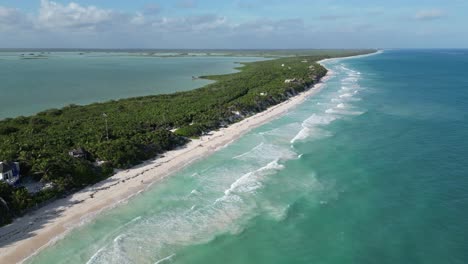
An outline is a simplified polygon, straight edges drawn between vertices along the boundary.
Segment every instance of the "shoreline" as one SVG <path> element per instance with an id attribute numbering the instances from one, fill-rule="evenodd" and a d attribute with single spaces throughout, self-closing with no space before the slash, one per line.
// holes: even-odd
<path id="1" fill-rule="evenodd" d="M 196 161 L 208 156 L 231 143 L 253 129 L 270 121 L 278 118 L 305 101 L 323 88 L 325 82 L 334 74 L 328 69 L 327 75 L 316 84 L 305 91 L 279 104 L 273 106 L 264 111 L 244 119 L 225 128 L 220 129 L 198 139 L 193 140 L 182 148 L 166 152 L 158 158 L 147 161 L 128 170 L 120 171 L 111 177 L 105 180 L 69 196 L 55 201 L 20 218 L 15 219 L 13 223 L 0 228 L 0 263 L 12 263 L 23 262 L 36 254 L 41 250 L 53 244 L 62 238 L 71 230 L 94 219 L 99 213 L 117 206 L 149 188 L 154 184 L 168 176 L 179 171 Z M 321 64 L 329 59 L 316 62 Z"/>

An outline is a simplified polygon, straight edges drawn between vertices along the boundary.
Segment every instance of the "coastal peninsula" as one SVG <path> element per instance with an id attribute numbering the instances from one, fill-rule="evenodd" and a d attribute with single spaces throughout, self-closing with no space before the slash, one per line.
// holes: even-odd
<path id="1" fill-rule="evenodd" d="M 372 51 L 347 51 L 320 55 L 282 58 L 268 61 L 249 63 L 243 66 L 240 73 L 217 76 L 203 76 L 216 82 L 200 89 L 167 95 L 149 96 L 81 106 L 73 106 L 45 111 L 31 117 L 21 117 L 0 121 L 0 140 L 1 160 L 19 161 L 23 174 L 48 185 L 33 195 L 24 188 L 12 187 L 2 183 L 0 193 L 4 203 L 1 220 L 6 223 L 14 217 L 30 212 L 10 225 L 0 229 L 1 246 L 0 259 L 16 262 L 23 259 L 49 243 L 56 236 L 62 234 L 88 216 L 129 197 L 148 187 L 153 182 L 222 147 L 251 129 L 280 115 L 318 90 L 318 84 L 328 71 L 317 62 L 322 59 L 363 54 Z"/>

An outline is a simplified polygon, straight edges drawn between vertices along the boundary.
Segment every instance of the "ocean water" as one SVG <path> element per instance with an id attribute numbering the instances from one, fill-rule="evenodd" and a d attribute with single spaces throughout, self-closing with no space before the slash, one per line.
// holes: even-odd
<path id="1" fill-rule="evenodd" d="M 54 52 L 44 55 L 46 59 L 23 59 L 30 56 L 28 52 L 0 52 L 0 93 L 2 100 L 0 107 L 0 119 L 22 115 L 30 115 L 51 108 L 58 108 L 71 104 L 86 104 L 130 97 L 160 94 L 194 89 L 206 85 L 212 81 L 198 79 L 193 81 L 191 76 L 197 76 L 213 74 L 224 74 L 236 72 L 234 68 L 240 66 L 235 62 L 247 62 L 261 60 L 264 58 L 246 57 L 216 57 L 212 56 L 182 57 L 153 57 L 129 54 L 124 52 L 116 53 L 95 52 L 82 54 L 75 52 Z"/>
<path id="2" fill-rule="evenodd" d="M 28 263 L 204 263 L 242 264 L 247 263 L 413 263 L 468 263 L 468 87 L 468 80 L 464 74 L 468 65 L 468 51 L 458 50 L 388 51 L 368 57 L 329 61 L 324 64 L 335 73 L 322 91 L 284 116 L 252 131 L 237 141 L 155 185 L 141 194 L 75 229 L 63 238 L 31 259 Z"/>

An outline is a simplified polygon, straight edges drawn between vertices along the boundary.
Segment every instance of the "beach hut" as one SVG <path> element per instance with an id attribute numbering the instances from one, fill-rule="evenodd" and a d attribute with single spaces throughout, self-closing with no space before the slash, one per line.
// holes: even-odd
<path id="1" fill-rule="evenodd" d="M 11 185 L 13 185 L 19 180 L 20 174 L 20 167 L 18 162 L 0 162 L 0 180 L 5 182 Z"/>

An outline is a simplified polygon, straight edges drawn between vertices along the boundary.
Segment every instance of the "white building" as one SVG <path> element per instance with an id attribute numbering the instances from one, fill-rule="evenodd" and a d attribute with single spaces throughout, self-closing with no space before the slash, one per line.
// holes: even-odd
<path id="1" fill-rule="evenodd" d="M 11 185 L 15 184 L 19 179 L 20 175 L 20 167 L 18 162 L 0 162 L 0 180 L 6 182 Z"/>
<path id="2" fill-rule="evenodd" d="M 295 78 L 291 79 L 287 79 L 286 78 L 285 83 L 294 83 L 299 81 Z"/>

